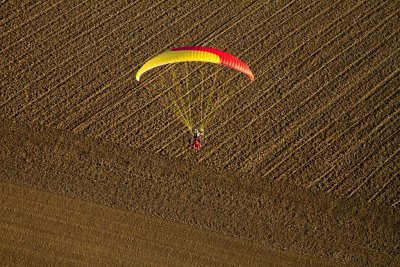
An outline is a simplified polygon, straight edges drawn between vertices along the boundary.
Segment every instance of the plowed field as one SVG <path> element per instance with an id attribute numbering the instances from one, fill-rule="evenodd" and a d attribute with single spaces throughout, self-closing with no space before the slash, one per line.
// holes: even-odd
<path id="1" fill-rule="evenodd" d="M 156 217 L 192 227 L 248 240 L 236 247 L 237 251 L 250 244 L 284 250 L 317 265 L 324 261 L 355 265 L 395 265 L 399 263 L 400 226 L 400 180 L 399 175 L 400 119 L 400 1 L 375 1 L 158 1 L 50 1 L 3 1 L 0 5 L 0 64 L 1 167 L 0 180 L 6 187 L 13 183 L 87 201 Z M 188 45 L 199 45 L 216 47 L 236 55 L 249 65 L 255 75 L 255 82 L 238 86 L 238 74 L 228 79 L 222 75 L 225 98 L 218 108 L 218 115 L 207 130 L 207 144 L 198 154 L 189 149 L 184 125 L 159 100 L 163 95 L 151 96 L 134 77 L 135 72 L 149 58 L 170 48 Z M 187 263 L 215 264 L 224 263 L 192 258 Z M 1 249 L 15 255 L 14 247 L 7 247 L 3 239 Z M 282 260 L 281 265 L 297 265 L 301 262 Z M 246 265 L 252 261 L 237 261 L 225 263 Z M 178 258 L 163 263 L 179 264 L 183 258 Z M 255 255 L 254 264 L 266 264 Z M 6 190 L 21 190 L 15 184 Z M 225 257 L 218 253 L 205 257 Z M 41 194 L 27 189 L 26 194 Z M 12 223 L 10 219 L 1 226 Z"/>

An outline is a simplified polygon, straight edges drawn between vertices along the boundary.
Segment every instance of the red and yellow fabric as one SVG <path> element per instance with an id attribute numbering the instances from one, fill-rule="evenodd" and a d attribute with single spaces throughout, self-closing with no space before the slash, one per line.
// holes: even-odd
<path id="1" fill-rule="evenodd" d="M 197 46 L 190 46 L 186 47 L 174 48 L 169 51 L 160 54 L 154 57 L 148 61 L 140 68 L 136 74 L 136 80 L 140 81 L 140 76 L 145 72 L 156 67 L 168 64 L 182 62 L 193 61 L 202 62 L 206 62 L 225 65 L 226 66 L 239 71 L 247 75 L 253 82 L 254 76 L 252 72 L 248 66 L 242 61 L 236 57 L 228 53 L 214 48 Z"/>

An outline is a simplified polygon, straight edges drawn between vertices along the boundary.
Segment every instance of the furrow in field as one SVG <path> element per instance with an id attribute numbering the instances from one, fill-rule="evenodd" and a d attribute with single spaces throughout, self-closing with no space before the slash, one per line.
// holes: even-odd
<path id="1" fill-rule="evenodd" d="M 12 34 L 12 38 L 7 44 L 0 52 L 0 56 L 1 54 L 4 61 L 1 66 L 14 63 L 16 58 L 20 52 L 23 52 L 25 46 L 30 46 L 34 45 L 30 42 L 25 43 L 24 46 L 15 46 L 20 42 L 31 37 L 35 36 L 43 30 L 52 26 L 54 22 L 65 16 L 65 15 L 84 4 L 87 0 L 78 5 L 72 1 L 70 2 L 64 3 L 59 6 L 56 6 L 44 14 L 42 14 L 26 28 L 21 27 L 17 30 L 21 32 L 16 32 Z"/>
<path id="2" fill-rule="evenodd" d="M 357 117 L 350 115 L 344 116 L 340 118 L 343 122 L 337 127 L 341 127 L 345 130 L 336 129 L 332 129 L 335 132 L 331 136 L 328 136 L 316 144 L 314 146 L 311 151 L 307 151 L 307 156 L 300 166 L 294 164 L 290 170 L 291 171 L 295 170 L 291 174 L 297 173 L 298 168 L 303 169 L 304 167 L 311 166 L 313 161 L 317 159 L 322 157 L 319 155 L 327 149 L 332 147 L 336 151 L 337 144 L 335 143 L 343 140 L 340 139 L 352 134 L 349 131 L 353 131 L 355 127 L 359 124 L 361 124 L 357 130 L 355 134 L 359 134 L 359 132 L 364 131 L 366 127 L 370 135 L 375 132 L 378 128 L 369 129 L 365 123 L 363 125 L 362 123 L 368 121 L 370 116 L 373 116 L 373 112 L 380 111 L 376 108 L 371 110 L 367 114 L 363 113 Z M 309 185 L 309 187 L 313 186 L 320 182 L 324 175 L 314 178 L 312 182 Z M 395 96 L 395 92 L 386 97 L 381 101 L 388 101 Z M 349 114 L 354 114 L 354 111 L 350 110 Z M 330 166 L 330 170 L 334 168 L 334 166 Z M 365 102 L 363 103 L 366 105 L 369 103 Z M 335 133 L 336 130 L 339 134 Z M 367 101 L 371 101 L 368 98 Z"/>
<path id="3" fill-rule="evenodd" d="M 399 120 L 398 110 L 383 120 L 379 126 L 386 124 L 384 128 L 377 128 L 382 130 L 375 136 L 368 135 L 367 137 L 360 140 L 353 140 L 356 142 L 349 144 L 348 148 L 332 163 L 338 169 L 340 166 L 340 169 L 326 175 L 332 183 L 332 187 L 327 191 L 342 195 L 347 195 L 351 196 L 353 192 L 349 193 L 348 189 L 352 187 L 360 179 L 366 174 L 372 174 L 375 164 L 380 164 L 381 160 L 385 162 L 390 159 L 389 155 L 397 146 L 399 142 L 398 135 L 398 129 L 394 130 L 391 128 L 398 126 Z"/>
<path id="4" fill-rule="evenodd" d="M 395 70 L 397 64 L 393 56 L 397 56 L 398 52 L 389 55 L 389 57 L 382 59 L 375 57 L 359 61 L 360 67 L 347 74 L 352 74 L 352 72 L 360 72 L 361 70 L 360 76 L 354 75 L 342 82 L 338 79 L 334 80 L 332 85 L 331 83 L 322 94 L 325 95 L 333 94 L 325 100 L 330 102 L 324 104 L 324 99 L 320 98 L 314 103 L 316 106 L 313 111 L 308 114 L 306 110 L 301 110 L 298 112 L 299 116 L 308 115 L 306 121 L 305 119 L 291 122 L 287 127 L 288 130 L 295 126 L 299 126 L 287 133 L 279 134 L 278 139 L 274 139 L 271 135 L 272 139 L 266 143 L 268 149 L 249 159 L 248 162 L 252 162 L 252 165 L 248 166 L 244 165 L 244 170 L 249 171 L 250 166 L 252 168 L 256 167 L 257 162 L 257 161 L 262 162 L 264 157 L 271 157 L 271 159 L 264 167 L 269 169 L 268 173 L 274 171 L 274 169 L 287 160 L 291 160 L 295 159 L 292 154 L 286 155 L 294 149 L 298 150 L 295 143 L 299 143 L 302 139 L 307 137 L 308 132 L 314 127 L 321 127 L 329 121 L 333 124 L 340 117 L 339 114 L 345 115 L 344 114 L 348 108 L 343 111 L 341 107 L 346 103 L 350 103 L 346 107 L 351 106 L 356 96 L 360 94 L 359 98 L 366 92 L 358 87 L 353 88 L 356 83 L 360 82 L 357 77 L 370 78 L 365 73 L 372 75 L 371 71 L 368 72 L 368 67 L 373 68 L 369 65 L 365 65 L 370 61 L 374 65 L 379 68 L 381 64 L 388 60 L 390 61 L 391 70 L 390 70 L 392 79 L 397 74 L 398 70 Z M 269 128 L 273 131 L 273 135 L 277 135 L 276 125 Z M 350 94 L 346 92 L 349 87 L 353 89 Z M 285 136 L 285 140 L 280 140 L 280 135 Z M 251 159 L 259 156 L 258 160 L 254 161 Z M 303 149 L 304 143 L 298 147 Z M 361 85 L 367 90 L 369 88 L 364 85 Z M 342 94 L 346 98 L 340 99 Z M 328 110 L 321 114 L 321 112 L 326 109 Z M 279 151 L 273 151 L 278 147 Z M 286 156 L 285 158 L 280 160 L 282 156 Z M 346 84 L 351 87 L 342 86 Z M 256 172 L 260 170 L 256 168 L 255 171 Z M 379 80 L 379 76 L 375 78 Z M 329 107 L 333 104 L 333 108 Z M 323 106 L 323 108 L 319 108 L 319 106 Z M 317 119 L 314 115 L 318 115 Z M 319 123 L 321 119 L 323 123 Z M 361 69 L 363 68 L 367 68 L 366 70 Z M 325 133 L 322 132 L 326 138 Z M 273 166 L 268 164 L 275 164 Z M 276 162 L 280 159 L 279 163 Z M 384 60 L 381 62 L 378 60 Z M 333 99 L 337 99 L 334 102 Z M 267 162 L 263 162 L 264 165 Z"/>
<path id="5" fill-rule="evenodd" d="M 121 5 L 114 10 L 106 9 L 112 7 L 112 5 L 104 6 L 97 8 L 92 8 L 90 12 L 85 16 L 81 17 L 78 21 L 71 22 L 68 26 L 46 38 L 39 47 L 34 48 L 35 53 L 29 53 L 25 54 L 16 61 L 21 61 L 19 67 L 25 66 L 12 81 L 2 93 L 1 97 L 3 100 L 2 106 L 16 97 L 15 88 L 21 89 L 43 77 L 48 70 L 45 66 L 49 66 L 55 67 L 57 63 L 62 63 L 57 59 L 69 56 L 72 49 L 75 53 L 85 46 L 86 41 L 93 44 L 93 40 L 98 38 L 93 36 L 98 32 L 99 36 L 104 36 L 104 33 L 101 33 L 101 26 L 109 21 L 117 15 L 121 13 L 122 9 L 122 2 Z M 87 41 L 88 38 L 92 41 Z"/>

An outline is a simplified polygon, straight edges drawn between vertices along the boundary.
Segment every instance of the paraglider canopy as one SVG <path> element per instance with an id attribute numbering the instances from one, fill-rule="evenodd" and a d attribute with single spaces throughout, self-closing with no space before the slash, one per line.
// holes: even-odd
<path id="1" fill-rule="evenodd" d="M 254 76 L 252 72 L 248 66 L 242 61 L 236 57 L 226 52 L 213 48 L 209 47 L 195 46 L 188 46 L 184 47 L 174 48 L 169 51 L 160 54 L 154 57 L 145 63 L 139 70 L 136 74 L 136 80 L 139 81 L 141 75 L 147 71 L 156 67 L 168 64 L 182 62 L 193 61 L 206 62 L 225 65 L 231 68 L 239 71 L 247 75 L 253 82 Z"/>

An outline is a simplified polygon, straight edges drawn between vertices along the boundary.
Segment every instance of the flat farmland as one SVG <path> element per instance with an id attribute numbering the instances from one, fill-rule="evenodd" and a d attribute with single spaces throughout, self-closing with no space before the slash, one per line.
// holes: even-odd
<path id="1" fill-rule="evenodd" d="M 400 201 L 399 157 L 400 139 L 400 64 L 400 1 L 285 1 L 97 1 L 41 1 L 16 3 L 7 0 L 0 5 L 0 113 L 3 121 L 2 160 L 4 166 L 1 181 L 29 187 L 195 226 L 297 253 L 349 264 L 373 265 L 384 261 L 388 266 L 398 260 L 399 242 L 398 220 Z M 135 73 L 146 60 L 171 47 L 198 45 L 215 47 L 236 55 L 249 65 L 255 75 L 254 83 L 243 82 L 243 76 L 222 70 L 219 79 L 224 97 L 217 107 L 217 115 L 207 130 L 207 143 L 198 154 L 188 148 L 188 134 L 180 120 L 160 101 L 167 92 L 153 96 L 135 78 Z M 365 234 L 353 227 L 340 231 L 343 221 L 328 223 L 327 217 L 333 220 L 342 216 L 365 230 Z M 272 213 L 266 211 L 272 204 L 267 199 L 283 203 Z M 309 212 L 321 212 L 322 206 L 328 210 L 323 220 Z M 288 225 L 293 236 L 287 236 L 277 222 Z M 377 220 L 362 227 L 362 219 L 369 216 Z M 387 230 L 379 228 L 379 216 L 387 223 Z M 278 215 L 286 210 L 300 216 Z M 299 214 L 308 214 L 307 224 Z M 336 230 L 343 236 L 331 237 Z M 336 201 L 341 207 L 329 208 Z M 307 243 L 319 239 L 314 247 Z M 216 177 L 214 182 L 204 177 Z M 322 203 L 310 205 L 311 200 Z M 246 211 L 251 218 L 246 222 Z"/>

